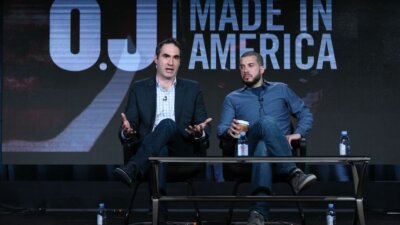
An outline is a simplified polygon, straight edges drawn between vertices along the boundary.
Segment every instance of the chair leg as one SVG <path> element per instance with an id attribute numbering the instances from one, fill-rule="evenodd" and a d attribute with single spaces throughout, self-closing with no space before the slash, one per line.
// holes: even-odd
<path id="1" fill-rule="evenodd" d="M 195 201 L 193 203 L 195 208 L 196 216 L 196 220 L 197 224 L 201 225 L 203 224 L 202 221 L 199 208 L 198 203 L 199 202 Z M 190 188 L 191 192 L 191 193 L 193 196 L 196 195 L 194 187 L 192 182 L 191 181 L 187 181 L 188 184 Z"/>
<path id="2" fill-rule="evenodd" d="M 298 209 L 299 216 L 301 221 L 301 225 L 306 225 L 306 222 L 304 213 L 303 208 L 301 202 L 298 201 L 297 200 L 296 205 Z M 293 195 L 297 195 L 295 191 L 291 185 L 290 185 L 292 188 Z"/>
<path id="3" fill-rule="evenodd" d="M 301 225 L 306 225 L 305 216 L 303 210 L 302 204 L 300 202 L 296 202 L 296 203 L 298 210 L 299 216 L 301 220 Z"/>
<path id="4" fill-rule="evenodd" d="M 128 207 L 128 208 L 125 215 L 124 221 L 124 225 L 128 225 L 129 224 L 129 220 L 131 212 L 136 195 L 138 188 L 140 184 L 140 182 L 135 182 L 133 187 L 133 191 L 131 197 Z"/>
<path id="5" fill-rule="evenodd" d="M 228 218 L 226 220 L 226 225 L 230 225 L 232 222 L 233 213 L 233 209 L 235 204 L 235 202 L 230 202 L 229 210 L 228 214 Z M 239 185 L 240 187 L 241 182 L 240 181 L 236 181 L 238 182 L 235 182 L 235 184 L 232 194 L 235 196 L 237 196 Z"/>

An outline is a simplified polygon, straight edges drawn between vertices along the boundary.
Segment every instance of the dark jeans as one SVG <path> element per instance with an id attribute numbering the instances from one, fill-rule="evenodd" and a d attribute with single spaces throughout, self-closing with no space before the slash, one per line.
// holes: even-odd
<path id="1" fill-rule="evenodd" d="M 292 150 L 285 136 L 283 135 L 276 122 L 273 118 L 266 116 L 262 118 L 249 128 L 248 137 L 250 156 L 267 156 L 271 157 L 276 156 L 292 156 Z M 257 189 L 261 190 L 266 189 L 271 190 L 273 173 L 270 163 L 254 163 L 252 167 L 252 181 L 253 191 Z M 277 163 L 274 168 L 275 169 L 274 173 L 279 174 L 288 174 L 297 167 L 294 163 Z M 265 202 L 259 202 L 252 204 L 250 210 L 255 210 L 263 214 L 266 219 L 269 215 L 269 204 Z M 257 195 L 266 195 L 267 193 L 258 192 Z"/>
<path id="2" fill-rule="evenodd" d="M 138 150 L 135 155 L 130 158 L 129 163 L 135 165 L 136 169 L 140 169 L 139 170 L 141 174 L 146 174 L 150 167 L 150 163 L 147 157 L 154 156 L 193 156 L 193 144 L 191 143 L 183 137 L 178 128 L 176 123 L 170 119 L 164 119 L 155 127 L 154 131 L 147 135 L 143 140 Z M 160 189 L 165 188 L 165 183 L 166 171 L 165 167 L 161 165 L 160 170 Z"/>

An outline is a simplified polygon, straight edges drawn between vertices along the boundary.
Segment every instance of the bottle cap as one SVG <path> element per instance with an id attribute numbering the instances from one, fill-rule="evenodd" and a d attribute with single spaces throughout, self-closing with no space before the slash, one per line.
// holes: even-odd
<path id="1" fill-rule="evenodd" d="M 347 136 L 348 135 L 348 131 L 347 130 L 343 130 L 342 132 L 341 130 L 341 135 L 343 136 Z"/>
<path id="2" fill-rule="evenodd" d="M 240 133 L 240 137 L 242 137 L 246 136 L 246 132 L 242 131 Z"/>
<path id="3" fill-rule="evenodd" d="M 99 207 L 102 208 L 106 207 L 105 206 L 105 204 L 103 203 L 99 203 Z"/>
<path id="4" fill-rule="evenodd" d="M 333 203 L 329 203 L 328 206 L 328 208 L 334 208 L 334 204 Z"/>

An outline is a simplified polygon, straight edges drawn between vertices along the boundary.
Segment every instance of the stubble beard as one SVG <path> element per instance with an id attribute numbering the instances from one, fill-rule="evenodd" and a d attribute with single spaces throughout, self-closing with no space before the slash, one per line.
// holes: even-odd
<path id="1" fill-rule="evenodd" d="M 259 72 L 254 78 L 252 81 L 246 81 L 242 79 L 242 81 L 246 86 L 250 88 L 254 87 L 254 85 L 256 85 L 261 79 L 261 75 Z"/>

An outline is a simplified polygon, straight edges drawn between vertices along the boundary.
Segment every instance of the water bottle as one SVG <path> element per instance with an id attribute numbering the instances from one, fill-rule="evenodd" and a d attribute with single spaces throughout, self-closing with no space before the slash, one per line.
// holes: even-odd
<path id="1" fill-rule="evenodd" d="M 246 132 L 242 131 L 239 136 L 237 146 L 237 156 L 241 157 L 244 156 L 248 156 L 248 145 L 247 141 Z"/>
<path id="2" fill-rule="evenodd" d="M 336 225 L 336 213 L 334 208 L 334 204 L 330 203 L 329 205 L 328 203 L 328 208 L 326 214 L 326 225 Z"/>
<path id="3" fill-rule="evenodd" d="M 104 203 L 100 203 L 99 206 L 97 214 L 97 225 L 104 225 L 108 224 L 106 222 L 107 217 L 106 214 L 105 204 Z"/>
<path id="4" fill-rule="evenodd" d="M 349 155 L 350 153 L 350 141 L 349 137 L 348 132 L 344 130 L 345 131 L 341 131 L 341 134 L 339 146 L 339 152 L 341 156 Z"/>

